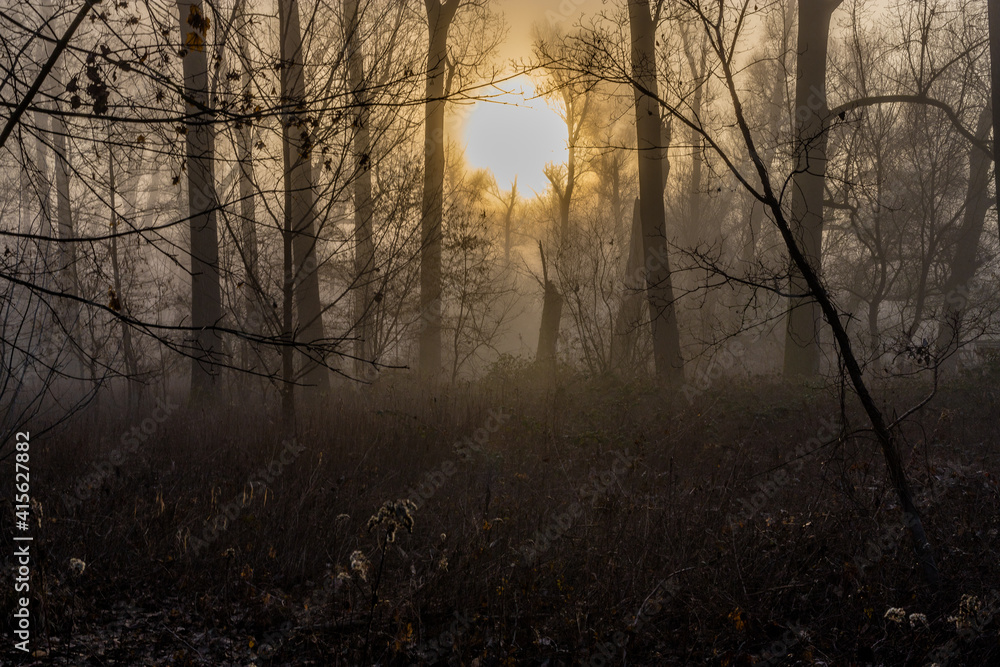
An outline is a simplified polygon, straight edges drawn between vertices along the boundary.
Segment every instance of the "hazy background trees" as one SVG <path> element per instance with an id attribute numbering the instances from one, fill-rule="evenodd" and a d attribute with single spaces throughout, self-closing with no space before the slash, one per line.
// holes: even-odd
<path id="1" fill-rule="evenodd" d="M 991 143 L 992 113 L 986 10 L 974 2 L 945 1 L 893 6 L 848 0 L 804 7 L 820 15 L 801 22 L 797 3 L 623 2 L 591 13 L 580 23 L 539 26 L 531 56 L 510 64 L 497 54 L 505 36 L 501 5 L 485 2 L 237 1 L 210 7 L 194 2 L 165 8 L 121 4 L 95 9 L 73 35 L 4 144 L 5 401 L 32 404 L 42 396 L 87 397 L 107 386 L 136 402 L 174 383 L 212 394 L 254 389 L 284 399 L 286 419 L 294 413 L 295 388 L 329 392 L 339 376 L 378 381 L 388 370 L 419 367 L 436 382 L 474 378 L 508 353 L 536 359 L 548 368 L 655 378 L 677 387 L 698 377 L 730 338 L 751 336 L 758 343 L 737 372 L 834 377 L 842 355 L 774 220 L 779 209 L 845 322 L 864 374 L 922 369 L 912 361 L 969 358 L 969 344 L 995 332 L 990 284 L 997 269 Z M 518 106 L 514 76 L 533 81 L 536 96 L 563 122 L 566 155 L 545 165 L 542 189 L 500 179 L 465 160 L 465 127 L 477 104 Z M 6 13 L 3 38 L 23 51 L 7 61 L 4 94 L 10 110 L 26 93 L 80 7 L 56 0 Z"/>

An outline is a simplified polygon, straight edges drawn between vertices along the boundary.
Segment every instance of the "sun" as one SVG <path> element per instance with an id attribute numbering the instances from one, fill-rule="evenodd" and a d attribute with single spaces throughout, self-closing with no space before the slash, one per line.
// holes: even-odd
<path id="1" fill-rule="evenodd" d="M 463 134 L 466 145 L 465 154 L 467 162 L 474 168 L 490 169 L 501 189 L 509 189 L 516 176 L 520 191 L 542 193 L 548 185 L 543 169 L 547 163 L 563 163 L 567 160 L 566 127 L 559 115 L 540 98 L 535 98 L 535 89 L 528 77 L 520 76 L 504 85 L 504 92 L 474 104 L 465 122 Z"/>

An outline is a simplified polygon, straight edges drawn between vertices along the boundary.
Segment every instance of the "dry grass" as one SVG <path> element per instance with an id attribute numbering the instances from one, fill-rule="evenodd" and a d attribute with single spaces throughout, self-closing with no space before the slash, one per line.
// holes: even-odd
<path id="1" fill-rule="evenodd" d="M 144 414 L 126 418 L 94 413 L 33 447 L 33 488 L 44 514 L 36 533 L 35 612 L 46 664 L 78 664 L 90 654 L 101 664 L 544 664 L 854 664 L 989 664 L 998 661 L 1000 499 L 995 378 L 965 378 L 948 387 L 905 425 L 902 447 L 948 585 L 936 592 L 923 588 L 875 447 L 853 407 L 848 409 L 847 428 L 862 431 L 792 462 L 795 451 L 841 410 L 833 391 L 758 382 L 710 390 L 693 401 L 623 383 L 568 377 L 556 393 L 529 389 L 523 369 L 437 395 L 388 386 L 340 392 L 325 409 L 304 414 L 297 440 L 305 451 L 285 450 L 285 462 L 269 482 L 259 471 L 282 458 L 284 435 L 263 406 L 219 405 L 207 413 L 180 407 L 136 452 L 101 478 L 80 504 L 63 498 Z M 369 531 L 369 520 L 385 502 L 405 497 L 429 479 L 410 531 L 400 528 L 393 542 L 386 542 L 384 524 Z M 917 399 L 922 387 L 881 386 L 899 407 Z M 903 624 L 884 617 L 895 606 L 906 609 Z M 2 587 L 6 605 L 14 590 L 6 567 Z M 70 571 L 71 557 L 87 563 L 83 574 Z"/>

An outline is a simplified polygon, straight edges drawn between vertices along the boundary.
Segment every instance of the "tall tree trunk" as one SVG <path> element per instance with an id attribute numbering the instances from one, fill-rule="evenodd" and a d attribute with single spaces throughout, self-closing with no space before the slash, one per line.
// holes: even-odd
<path id="1" fill-rule="evenodd" d="M 305 113 L 306 86 L 303 61 L 304 57 L 297 0 L 278 0 L 282 97 L 285 107 L 282 119 L 285 218 L 289 218 L 292 238 L 292 285 L 297 316 L 297 342 L 309 345 L 321 343 L 324 338 L 318 271 L 315 193 L 313 185 L 312 160 L 313 141 L 309 129 L 309 119 Z M 296 378 L 316 392 L 325 392 L 329 387 L 328 371 L 318 352 L 312 350 L 305 353 Z"/>
<path id="2" fill-rule="evenodd" d="M 570 215 L 573 194 L 575 190 L 576 168 L 576 146 L 579 135 L 579 126 L 584 120 L 576 116 L 576 107 L 568 89 L 564 93 L 568 142 L 568 158 L 565 184 L 560 182 L 555 172 L 549 172 L 548 176 L 553 186 L 559 209 L 559 221 L 557 231 L 557 259 L 562 255 L 568 244 L 570 231 Z M 561 322 L 561 313 L 564 300 L 555 281 L 550 279 L 545 262 L 544 254 L 542 254 L 544 291 L 538 349 L 535 360 L 545 363 L 555 359 L 557 344 Z M 550 370 L 554 371 L 554 363 Z"/>
<path id="3" fill-rule="evenodd" d="M 989 207 L 988 187 L 991 159 L 976 146 L 969 148 L 969 173 L 963 222 L 959 228 L 949 275 L 943 287 L 945 299 L 936 345 L 938 352 L 943 352 L 960 342 L 962 317 L 968 304 L 969 286 L 978 268 L 977 255 Z M 993 122 L 992 109 L 987 105 L 979 119 L 975 136 L 981 141 L 987 141 Z"/>
<path id="4" fill-rule="evenodd" d="M 206 52 L 208 20 L 200 0 L 178 0 L 179 19 L 185 54 L 183 58 L 184 92 L 187 119 L 186 146 L 192 287 L 191 324 L 195 331 L 192 354 L 191 399 L 207 396 L 212 392 L 218 372 L 216 364 L 221 345 L 218 334 L 211 327 L 217 326 L 222 318 L 216 213 L 217 205 L 214 170 L 214 132 L 208 107 L 208 66 Z"/>
<path id="5" fill-rule="evenodd" d="M 626 266 L 625 278 L 618 310 L 616 314 L 614 333 L 612 340 L 612 367 L 622 372 L 631 367 L 636 360 L 637 335 L 642 315 L 643 265 L 643 239 L 640 206 L 640 201 L 637 197 L 634 203 L 628 256 Z"/>
<path id="6" fill-rule="evenodd" d="M 895 439 L 894 425 L 886 423 L 884 416 L 868 389 L 846 328 L 841 320 L 840 311 L 826 290 L 818 272 L 800 248 L 793 220 L 787 218 L 778 192 L 772 183 L 768 165 L 763 162 L 753 139 L 753 134 L 740 102 L 731 61 L 724 58 L 720 60 L 720 69 L 732 101 L 737 125 L 761 183 L 761 199 L 769 208 L 791 261 L 801 274 L 807 289 L 814 296 L 831 331 L 851 383 L 868 418 L 883 454 L 892 484 L 900 501 L 904 522 L 912 538 L 915 555 L 929 584 L 934 587 L 941 582 L 931 546 L 912 495 Z"/>
<path id="7" fill-rule="evenodd" d="M 822 127 L 828 113 L 826 94 L 827 57 L 831 17 L 842 0 L 799 0 L 795 113 L 796 171 L 793 179 L 791 212 L 792 230 L 803 254 L 818 275 L 822 274 L 823 202 L 827 162 L 827 134 Z M 792 264 L 790 290 L 795 296 L 790 297 L 786 333 L 784 370 L 785 376 L 814 376 L 819 373 L 820 363 L 819 331 L 821 311 L 798 268 Z"/>
<path id="8" fill-rule="evenodd" d="M 56 219 L 60 239 L 73 239 L 75 235 L 70 198 L 70 167 L 67 154 L 66 137 L 68 130 L 62 118 L 55 118 L 53 122 L 53 144 L 56 157 L 55 164 L 56 186 Z M 79 294 L 75 242 L 60 243 L 60 268 L 63 275 L 63 290 L 70 294 Z M 79 309 L 75 307 L 70 309 L 78 313 Z"/>
<path id="9" fill-rule="evenodd" d="M 361 19 L 358 0 L 345 0 L 345 15 L 349 86 L 354 96 L 354 135 L 353 142 L 355 166 L 354 187 L 355 247 L 355 273 L 357 281 L 354 297 L 354 316 L 356 335 L 354 355 L 356 373 L 360 376 L 365 374 L 373 361 L 371 311 L 373 303 L 372 286 L 375 277 L 374 268 L 372 175 L 371 171 L 372 159 L 370 116 L 364 66 L 364 57 L 360 35 Z"/>
<path id="10" fill-rule="evenodd" d="M 703 137 L 697 129 L 691 128 L 689 134 L 689 141 L 691 148 L 692 170 L 688 193 L 688 223 L 685 228 L 687 246 L 692 249 L 707 246 L 709 254 L 721 244 L 721 230 L 718 218 L 710 222 L 705 220 L 703 216 L 704 191 L 703 179 L 705 157 Z M 685 40 L 685 49 L 695 88 L 692 105 L 692 115 L 701 122 L 705 96 L 708 46 L 703 42 L 700 47 L 700 59 L 696 62 L 693 46 Z M 700 335 L 703 340 L 711 340 L 715 330 L 715 314 L 718 291 L 707 287 L 711 276 L 710 270 L 692 272 L 696 280 L 704 285 L 706 292 L 698 310 L 700 322 Z"/>
<path id="11" fill-rule="evenodd" d="M 903 513 L 903 520 L 911 535 L 917 560 L 923 570 L 927 582 L 932 586 L 938 586 L 940 579 L 932 548 L 925 531 L 909 485 L 892 428 L 886 423 L 883 415 L 869 391 L 853 349 L 850 338 L 841 320 L 837 309 L 822 283 L 812 264 L 801 251 L 790 223 L 785 220 L 773 192 L 769 194 L 769 202 L 792 260 L 800 271 L 807 287 L 815 297 L 833 333 L 852 384 L 868 417 L 880 446 Z"/>
<path id="12" fill-rule="evenodd" d="M 281 412 L 283 426 L 287 429 L 294 429 L 295 419 L 295 391 L 294 351 L 295 337 L 293 310 L 294 299 L 293 240 L 292 217 L 286 213 L 283 220 L 282 237 L 282 262 L 284 279 L 282 285 L 282 299 L 281 336 L 283 344 L 281 350 Z"/>
<path id="13" fill-rule="evenodd" d="M 993 147 L 994 153 L 994 165 L 1000 165 L 1000 143 L 997 139 L 1000 135 L 1000 93 L 1000 0 L 987 0 L 988 10 L 989 33 L 991 60 L 991 76 L 992 106 L 994 137 Z M 998 211 L 1000 211 L 1000 168 L 994 169 L 996 199 Z M 1000 215 L 998 215 L 998 234 L 1000 234 Z"/>
<path id="14" fill-rule="evenodd" d="M 46 275 L 53 271 L 59 292 L 76 297 L 80 294 L 76 262 L 76 244 L 68 241 L 75 237 L 70 198 L 70 165 L 67 150 L 68 129 L 63 116 L 55 112 L 46 124 L 40 113 L 36 113 L 41 134 L 48 128 L 54 155 L 55 189 L 55 221 L 59 242 L 56 257 L 52 257 L 49 243 L 42 244 Z M 80 302 L 68 300 L 59 309 L 63 328 L 70 339 L 71 361 L 68 371 L 70 375 L 83 379 L 84 365 L 79 323 L 81 310 Z M 43 236 L 53 236 L 51 203 L 47 161 L 42 141 L 39 139 L 39 168 L 43 176 L 42 210 Z M 41 89 L 52 99 L 50 105 L 53 111 L 58 111 L 57 94 L 63 90 L 61 79 L 62 66 L 55 64 Z M 59 38 L 50 22 L 55 9 L 53 4 L 46 11 L 46 21 L 49 25 L 48 37 Z M 44 60 L 48 60 L 52 56 L 53 47 L 52 42 L 46 40 L 40 47 Z"/>
<path id="15" fill-rule="evenodd" d="M 661 145 L 661 122 L 658 103 L 655 98 L 658 94 L 655 52 L 655 30 L 648 0 L 628 0 L 632 44 L 631 55 L 633 77 L 635 81 L 635 113 L 636 117 L 641 221 L 643 229 L 643 252 L 657 380 L 663 383 L 680 385 L 683 381 L 683 361 L 680 350 L 679 334 L 669 264 L 666 253 L 666 229 L 662 177 L 664 149 Z"/>
<path id="16" fill-rule="evenodd" d="M 445 119 L 445 79 L 447 55 L 448 34 L 460 0 L 425 0 L 428 22 L 429 36 L 426 89 L 424 160 L 424 180 L 421 213 L 422 212 L 420 278 L 420 305 L 422 326 L 419 341 L 419 371 L 423 376 L 434 379 L 438 378 L 442 369 L 442 341 L 441 328 L 442 306 L 442 237 L 445 155 L 444 123 Z"/>
<path id="17" fill-rule="evenodd" d="M 506 205 L 504 228 L 504 250 L 505 264 L 509 265 L 512 245 L 513 221 L 513 215 L 517 202 L 518 195 L 517 190 L 517 177 L 515 176 L 511 189 L 510 197 Z"/>
<path id="18" fill-rule="evenodd" d="M 238 124 L 236 132 L 236 144 L 235 149 L 239 172 L 238 181 L 240 204 L 239 248 L 244 270 L 243 302 L 246 314 L 244 326 L 249 334 L 259 334 L 263 330 L 262 291 L 258 274 L 259 257 L 256 228 L 256 194 L 253 161 L 253 128 L 249 116 L 252 110 L 252 68 L 249 55 L 249 43 L 248 36 L 251 26 L 246 10 L 247 0 L 239 0 L 238 58 L 241 70 L 240 86 L 243 112 L 249 118 Z M 251 358 L 251 344 L 244 340 L 242 365 L 244 369 L 251 370 L 256 367 Z"/>
<path id="19" fill-rule="evenodd" d="M 543 277 L 543 306 L 536 357 L 536 361 L 546 369 L 548 378 L 554 381 L 555 374 L 557 351 L 557 342 L 563 302 L 563 297 L 554 282 L 549 279 L 548 264 L 540 241 L 539 248 L 541 258 Z"/>
<path id="20" fill-rule="evenodd" d="M 108 146 L 109 172 L 109 202 L 111 209 L 111 249 L 113 292 L 110 296 L 112 308 L 123 315 L 127 314 L 126 301 L 122 283 L 118 246 L 119 222 L 115 163 L 110 142 Z M 122 350 L 125 363 L 128 391 L 128 404 L 130 412 L 138 406 L 139 399 L 137 382 L 138 366 L 132 343 L 131 328 L 125 321 L 119 319 L 122 335 Z M 133 189 L 127 187 L 126 192 Z"/>
<path id="21" fill-rule="evenodd" d="M 54 237 L 51 201 L 52 183 L 49 175 L 48 152 L 43 137 L 52 133 L 48 131 L 47 118 L 43 112 L 37 111 L 33 114 L 35 126 L 38 136 L 35 143 L 36 147 L 35 168 L 38 178 L 37 182 L 31 185 L 30 191 L 37 196 L 39 202 L 40 224 L 38 232 L 40 236 L 48 238 Z M 48 284 L 52 273 L 54 261 L 52 257 L 53 243 L 46 240 L 37 242 L 38 249 L 42 259 L 43 271 L 43 280 Z M 25 169 L 22 177 L 26 183 L 31 183 L 29 171 Z"/>

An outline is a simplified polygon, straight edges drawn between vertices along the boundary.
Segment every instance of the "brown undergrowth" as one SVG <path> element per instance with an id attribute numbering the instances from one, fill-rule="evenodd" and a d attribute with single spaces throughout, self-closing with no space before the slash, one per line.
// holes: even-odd
<path id="1" fill-rule="evenodd" d="M 901 427 L 901 448 L 947 585 L 934 592 L 923 586 L 876 446 L 849 397 L 843 414 L 836 390 L 768 381 L 729 382 L 692 398 L 631 384 L 565 375 L 556 391 L 530 389 L 526 370 L 508 369 L 476 384 L 432 394 L 399 385 L 341 388 L 322 407 L 301 415 L 298 434 L 282 432 L 274 408 L 234 401 L 205 408 L 178 407 L 135 449 L 122 451 L 122 435 L 149 417 L 142 409 L 128 417 L 97 409 L 32 444 L 32 486 L 36 501 L 32 600 L 37 664 L 303 665 L 308 664 L 864 665 L 997 664 L 1000 621 L 1000 476 L 996 377 L 976 374 L 956 379 Z M 887 408 L 906 409 L 928 388 L 912 383 L 879 386 Z M 6 553 L 2 589 L 6 608 L 13 608 L 12 562 Z M 1 528 L 7 539 L 12 531 L 7 511 Z"/>

